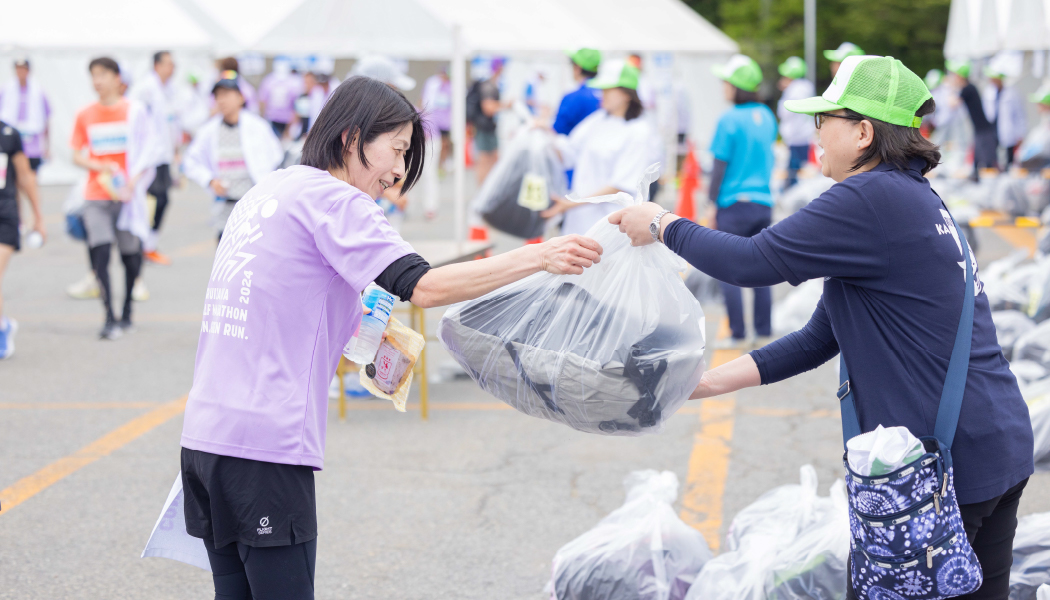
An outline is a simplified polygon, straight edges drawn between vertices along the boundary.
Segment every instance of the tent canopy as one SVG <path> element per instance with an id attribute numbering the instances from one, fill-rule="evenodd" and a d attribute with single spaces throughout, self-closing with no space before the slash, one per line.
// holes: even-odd
<path id="1" fill-rule="evenodd" d="M 678 0 L 647 0 L 642 8 L 631 0 L 407 0 L 305 0 L 282 21 L 249 48 L 268 54 L 320 53 L 340 57 L 355 57 L 377 52 L 408 59 L 429 60 L 450 58 L 453 52 L 452 27 L 459 25 L 465 54 L 488 52 L 518 55 L 562 52 L 571 47 L 588 46 L 609 51 L 650 51 L 713 54 L 728 54 L 737 51 L 737 44 Z"/>
<path id="2" fill-rule="evenodd" d="M 8 51 L 66 49 L 153 49 L 161 48 L 180 49 L 205 47 L 211 44 L 211 37 L 189 16 L 170 0 L 34 0 L 5 3 L 3 18 L 0 22 L 0 49 Z"/>
<path id="3" fill-rule="evenodd" d="M 952 0 L 944 52 L 948 58 L 984 58 L 1002 51 L 1034 51 L 1050 49 L 1050 0 Z"/>

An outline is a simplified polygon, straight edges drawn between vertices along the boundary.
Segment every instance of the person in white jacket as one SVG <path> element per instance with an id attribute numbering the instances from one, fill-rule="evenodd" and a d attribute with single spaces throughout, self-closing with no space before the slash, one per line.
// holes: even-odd
<path id="1" fill-rule="evenodd" d="M 1027 130 L 1026 109 L 1024 99 L 1013 86 L 1006 86 L 1004 80 L 1006 76 L 994 62 L 986 68 L 985 74 L 990 80 L 982 95 L 982 102 L 987 119 L 996 126 L 1000 146 L 1006 150 L 1004 170 L 1008 170 L 1013 162 L 1016 150 L 1023 140 Z"/>
<path id="2" fill-rule="evenodd" d="M 807 66 L 804 60 L 796 56 L 791 56 L 777 68 L 781 77 L 778 86 L 782 92 L 777 108 L 777 116 L 780 122 L 780 134 L 790 153 L 788 168 L 788 176 L 784 186 L 784 191 L 798 183 L 798 171 L 808 162 L 809 150 L 815 134 L 814 122 L 811 116 L 793 113 L 784 108 L 784 102 L 808 98 L 816 95 L 813 83 L 806 78 Z"/>
<path id="3" fill-rule="evenodd" d="M 244 99 L 239 87 L 239 77 L 236 72 L 228 71 L 223 73 L 212 89 L 218 114 L 201 127 L 186 153 L 183 168 L 187 177 L 216 194 L 215 223 L 220 240 L 227 220 L 235 204 L 261 179 L 279 167 L 284 156 L 284 151 L 269 122 L 244 108 Z"/>

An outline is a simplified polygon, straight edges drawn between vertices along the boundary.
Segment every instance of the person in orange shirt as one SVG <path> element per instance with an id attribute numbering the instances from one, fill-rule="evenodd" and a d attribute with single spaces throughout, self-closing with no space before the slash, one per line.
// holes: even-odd
<path id="1" fill-rule="evenodd" d="M 74 152 L 73 163 L 90 171 L 84 194 L 86 200 L 82 215 L 87 236 L 91 266 L 98 283 L 106 317 L 105 325 L 100 333 L 100 339 L 115 340 L 131 327 L 131 291 L 141 270 L 143 258 L 141 241 L 128 225 L 128 213 L 137 185 L 147 176 L 152 180 L 152 171 L 140 169 L 128 176 L 128 148 L 132 134 L 129 122 L 130 103 L 121 94 L 122 84 L 119 65 L 110 57 L 92 59 L 89 68 L 99 101 L 81 110 L 76 117 L 71 142 Z M 125 269 L 126 291 L 121 320 L 117 321 L 113 312 L 108 268 L 112 245 L 117 244 Z"/>

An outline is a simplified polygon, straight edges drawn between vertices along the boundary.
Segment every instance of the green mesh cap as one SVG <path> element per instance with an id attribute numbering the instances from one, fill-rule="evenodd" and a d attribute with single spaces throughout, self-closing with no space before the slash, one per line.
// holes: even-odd
<path id="1" fill-rule="evenodd" d="M 806 62 L 802 58 L 795 56 L 790 56 L 785 62 L 778 66 L 778 71 L 781 76 L 791 79 L 797 79 L 805 77 L 807 70 Z"/>
<path id="2" fill-rule="evenodd" d="M 862 56 L 866 53 L 859 47 L 851 42 L 843 42 L 837 49 L 831 50 L 825 50 L 823 53 L 826 59 L 832 62 L 842 62 L 847 58 L 851 56 Z"/>
<path id="3" fill-rule="evenodd" d="M 590 88 L 605 89 L 619 87 L 636 90 L 638 86 L 639 74 L 639 69 L 622 60 L 609 60 L 602 63 L 599 68 L 598 75 L 587 83 Z"/>
<path id="4" fill-rule="evenodd" d="M 763 76 L 760 67 L 756 61 L 746 55 L 736 54 L 724 65 L 717 65 L 711 69 L 715 76 L 745 91 L 752 92 L 756 91 L 762 81 Z"/>
<path id="5" fill-rule="evenodd" d="M 938 69 L 930 69 L 924 78 L 924 81 L 928 89 L 932 90 L 940 85 L 944 78 L 944 73 Z"/>
<path id="6" fill-rule="evenodd" d="M 864 116 L 901 126 L 919 128 L 923 118 L 915 116 L 915 112 L 932 96 L 922 80 L 899 61 L 891 57 L 867 56 L 852 56 L 845 59 L 828 89 L 820 96 L 806 99 L 786 101 L 784 105 L 787 110 L 797 113 L 810 114 L 846 109 L 850 109 Z"/>
<path id="7" fill-rule="evenodd" d="M 1050 82 L 1049 82 L 1042 85 L 1034 94 L 1030 96 L 1031 101 L 1040 104 L 1050 106 Z"/>
<path id="8" fill-rule="evenodd" d="M 945 60 L 945 68 L 948 72 L 956 74 L 964 78 L 968 78 L 971 71 L 971 63 L 967 60 Z"/>
<path id="9" fill-rule="evenodd" d="M 574 64 L 586 71 L 597 72 L 601 61 L 601 54 L 599 50 L 588 48 L 580 48 L 576 50 L 565 52 Z"/>

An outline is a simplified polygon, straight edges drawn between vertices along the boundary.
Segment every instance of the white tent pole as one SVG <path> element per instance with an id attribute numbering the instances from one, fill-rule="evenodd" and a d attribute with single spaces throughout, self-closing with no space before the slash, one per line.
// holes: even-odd
<path id="1" fill-rule="evenodd" d="M 460 24 L 454 24 L 452 28 L 453 45 L 451 70 L 452 98 L 452 139 L 454 146 L 454 238 L 460 245 L 465 239 L 465 197 L 466 121 L 466 96 L 467 92 L 464 51 L 462 37 L 462 30 Z"/>

